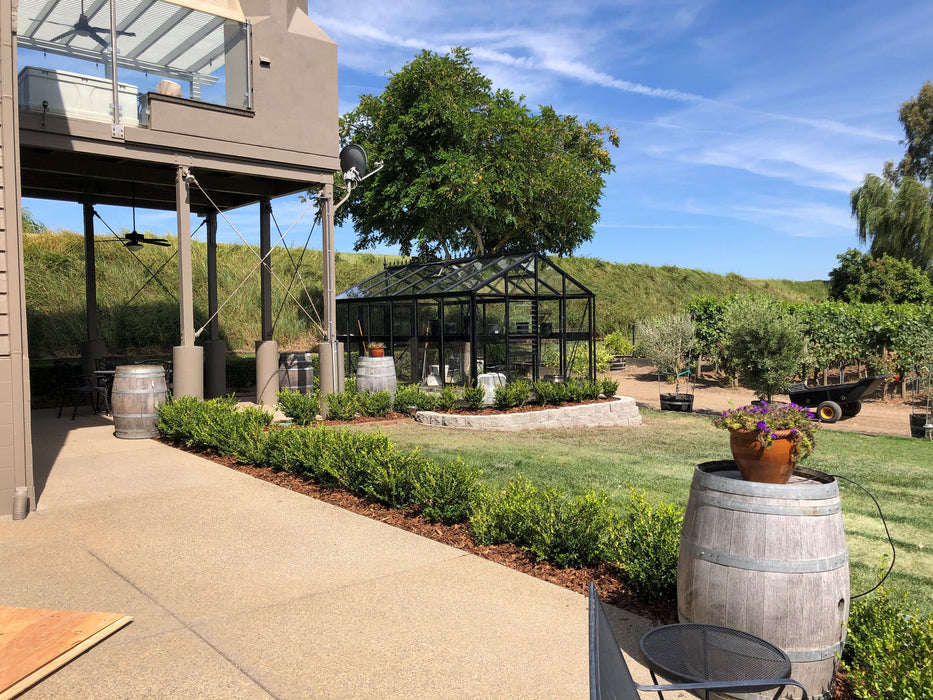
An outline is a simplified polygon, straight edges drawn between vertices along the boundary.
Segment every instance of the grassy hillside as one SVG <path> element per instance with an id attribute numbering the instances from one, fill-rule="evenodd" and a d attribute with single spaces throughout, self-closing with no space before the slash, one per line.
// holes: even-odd
<path id="1" fill-rule="evenodd" d="M 177 269 L 176 248 L 145 246 L 137 260 L 114 239 L 100 238 L 96 248 L 96 261 L 100 331 L 110 353 L 118 354 L 147 354 L 167 352 L 179 339 Z M 554 261 L 597 295 L 597 324 L 600 335 L 627 326 L 636 319 L 676 310 L 700 294 L 724 297 L 734 293 L 762 292 L 791 300 L 826 299 L 825 282 L 793 282 L 778 280 L 748 280 L 733 274 L 725 276 L 682 268 L 610 263 L 591 258 L 565 258 Z M 33 358 L 77 355 L 85 336 L 83 237 L 70 233 L 38 233 L 25 236 L 26 291 L 30 352 Z M 257 248 L 223 243 L 218 248 L 218 266 L 221 334 L 230 350 L 251 351 L 260 329 L 260 298 Z M 276 338 L 283 350 L 308 348 L 319 336 L 322 258 L 320 250 L 306 252 L 299 265 L 301 280 L 293 281 L 290 294 L 299 299 L 310 298 L 318 312 L 306 315 L 283 289 L 289 284 L 301 250 L 274 250 L 271 264 L 280 281 L 273 279 L 273 314 Z M 380 271 L 384 263 L 398 260 L 367 253 L 338 253 L 337 258 L 338 291 Z M 206 243 L 193 242 L 193 274 L 195 294 L 195 329 L 207 323 Z"/>
<path id="2" fill-rule="evenodd" d="M 554 260 L 557 264 L 596 294 L 597 304 L 597 327 L 601 335 L 620 328 L 627 328 L 633 321 L 675 311 L 681 308 L 698 296 L 728 297 L 733 294 L 762 293 L 790 301 L 820 301 L 828 298 L 828 284 L 824 281 L 797 282 L 785 280 L 751 280 L 732 273 L 725 276 L 697 270 L 668 266 L 656 267 L 640 264 L 609 263 L 595 258 L 579 257 Z"/>

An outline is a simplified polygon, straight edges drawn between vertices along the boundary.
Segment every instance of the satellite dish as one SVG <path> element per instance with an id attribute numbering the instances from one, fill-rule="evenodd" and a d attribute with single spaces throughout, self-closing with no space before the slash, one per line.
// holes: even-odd
<path id="1" fill-rule="evenodd" d="M 354 170 L 357 178 L 362 179 L 367 173 L 367 158 L 364 150 L 361 146 L 354 144 L 349 144 L 341 150 L 339 157 L 341 170 L 347 175 Z"/>

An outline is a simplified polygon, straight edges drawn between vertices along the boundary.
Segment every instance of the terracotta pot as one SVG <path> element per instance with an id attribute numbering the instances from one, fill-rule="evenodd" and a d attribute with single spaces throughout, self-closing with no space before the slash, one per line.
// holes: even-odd
<path id="1" fill-rule="evenodd" d="M 778 435 L 768 447 L 763 447 L 759 441 L 757 431 L 733 430 L 730 433 L 730 448 L 735 462 L 743 478 L 747 481 L 777 484 L 787 484 L 792 474 L 797 460 L 794 440 L 790 430 L 774 431 Z"/>
<path id="2" fill-rule="evenodd" d="M 369 357 L 384 357 L 384 348 L 369 348 Z"/>

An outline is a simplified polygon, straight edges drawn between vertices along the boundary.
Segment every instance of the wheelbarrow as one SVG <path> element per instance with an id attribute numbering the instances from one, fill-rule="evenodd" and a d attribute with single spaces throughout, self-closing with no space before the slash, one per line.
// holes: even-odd
<path id="1" fill-rule="evenodd" d="M 861 410 L 861 399 L 872 394 L 880 388 L 885 379 L 892 375 L 885 374 L 868 377 L 856 382 L 832 385 L 810 387 L 803 383 L 791 385 L 787 389 L 790 400 L 797 405 L 814 408 L 820 421 L 833 424 L 842 418 L 856 416 Z"/>

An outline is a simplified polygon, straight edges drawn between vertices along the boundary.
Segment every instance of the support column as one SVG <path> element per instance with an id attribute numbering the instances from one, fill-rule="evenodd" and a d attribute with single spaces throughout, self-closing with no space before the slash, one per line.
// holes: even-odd
<path id="1" fill-rule="evenodd" d="M 272 316 L 272 297 L 271 248 L 271 203 L 269 199 L 263 199 L 260 203 L 260 254 L 263 261 L 260 269 L 261 299 L 261 340 L 268 341 L 273 339 Z"/>
<path id="2" fill-rule="evenodd" d="M 214 398 L 224 396 L 226 392 L 226 342 L 220 339 L 219 332 L 217 281 L 217 216 L 214 211 L 206 216 L 207 240 L 208 305 L 208 313 L 210 320 L 208 325 L 209 339 L 204 343 L 205 353 L 205 398 Z"/>
<path id="3" fill-rule="evenodd" d="M 325 336 L 319 348 L 321 374 L 320 385 L 322 394 L 344 392 L 344 368 L 343 345 L 337 342 L 336 329 L 336 292 L 333 184 L 329 181 L 322 188 L 318 196 L 321 205 L 322 223 L 323 281 L 323 320 Z"/>
<path id="4" fill-rule="evenodd" d="M 203 348 L 194 345 L 195 337 L 193 306 L 192 258 L 191 247 L 190 210 L 190 184 L 187 178 L 192 177 L 187 167 L 179 166 L 176 173 L 176 200 L 179 271 L 179 301 L 181 340 L 180 345 L 173 348 L 173 393 L 174 397 L 191 396 L 202 399 L 204 395 L 203 369 Z"/>
<path id="5" fill-rule="evenodd" d="M 257 403 L 274 406 L 277 401 L 276 396 L 279 389 L 278 366 L 278 349 L 277 342 L 273 340 L 272 305 L 271 244 L 271 203 L 269 199 L 263 199 L 260 203 L 260 253 L 262 260 L 260 271 L 261 313 L 261 340 L 256 342 L 256 370 L 257 386 L 256 391 Z"/>
<path id="6" fill-rule="evenodd" d="M 99 329 L 96 278 L 96 262 L 94 236 L 94 216 L 93 203 L 87 199 L 83 204 L 86 299 L 86 322 L 87 340 L 81 345 L 81 355 L 82 373 L 90 375 L 97 369 L 96 360 L 105 356 L 106 352 L 104 343 L 99 336 Z"/>

